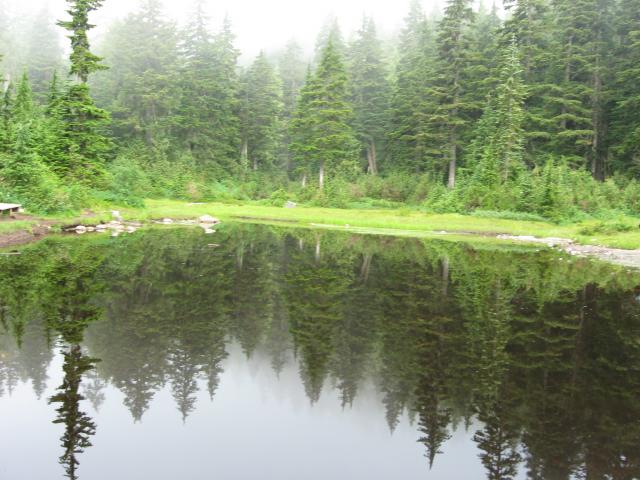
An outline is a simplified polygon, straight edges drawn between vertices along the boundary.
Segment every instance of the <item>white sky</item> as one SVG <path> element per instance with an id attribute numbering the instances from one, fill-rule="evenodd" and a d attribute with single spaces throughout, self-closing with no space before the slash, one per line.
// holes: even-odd
<path id="1" fill-rule="evenodd" d="M 291 38 L 295 38 L 306 47 L 310 47 L 314 44 L 316 36 L 328 16 L 333 13 L 338 17 L 345 37 L 358 27 L 364 14 L 373 16 L 384 35 L 394 32 L 401 26 L 409 8 L 410 0 L 207 0 L 208 8 L 214 28 L 218 27 L 226 12 L 230 16 L 237 39 L 236 44 L 243 54 L 252 56 L 258 53 L 260 49 L 272 50 L 281 47 Z M 137 0 L 105 0 L 103 8 L 92 18 L 93 22 L 104 26 L 110 19 L 121 17 L 137 7 Z M 60 17 L 64 10 L 64 0 L 4 0 L 10 11 L 16 14 L 26 11 L 36 11 L 46 4 L 52 13 Z M 192 4 L 192 0 L 164 0 L 167 14 L 179 21 L 183 21 Z M 425 11 L 430 12 L 439 4 L 439 0 L 423 0 Z"/>

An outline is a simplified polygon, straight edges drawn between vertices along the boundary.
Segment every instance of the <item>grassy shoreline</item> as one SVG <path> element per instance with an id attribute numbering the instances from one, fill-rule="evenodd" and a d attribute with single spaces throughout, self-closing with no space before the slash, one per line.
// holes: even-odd
<path id="1" fill-rule="evenodd" d="M 346 229 L 355 233 L 432 238 L 444 238 L 443 232 L 447 232 L 446 237 L 451 240 L 504 243 L 495 237 L 500 234 L 506 235 L 565 238 L 584 245 L 599 245 L 612 248 L 629 249 L 640 249 L 640 230 L 637 219 L 628 216 L 622 220 L 630 227 L 629 231 L 585 234 L 600 222 L 595 220 L 567 225 L 560 225 L 539 221 L 510 220 L 497 218 L 487 218 L 455 214 L 432 214 L 406 209 L 344 209 L 305 207 L 301 206 L 291 209 L 252 204 L 196 203 L 171 200 L 147 200 L 144 208 L 104 207 L 84 216 L 59 216 L 0 223 L 0 236 L 19 231 L 29 231 L 40 223 L 52 226 L 53 231 L 63 226 L 83 223 L 88 225 L 111 220 L 111 209 L 119 210 L 124 219 L 132 221 L 147 221 L 164 218 L 179 219 L 191 219 L 207 214 L 229 221 L 243 221 L 253 223 L 280 224 L 301 228 Z"/>
<path id="2" fill-rule="evenodd" d="M 640 249 L 640 230 L 637 219 L 629 217 L 624 220 L 633 228 L 625 232 L 587 234 L 581 233 L 587 228 L 599 224 L 596 220 L 568 225 L 559 225 L 546 222 L 512 220 L 478 217 L 455 214 L 432 214 L 404 209 L 346 209 L 299 207 L 291 209 L 250 204 L 233 205 L 220 203 L 195 204 L 186 202 L 167 200 L 148 200 L 144 209 L 121 209 L 123 217 L 133 220 L 147 220 L 165 218 L 179 219 L 192 218 L 208 214 L 227 220 L 294 225 L 299 227 L 316 228 L 348 228 L 359 233 L 372 233 L 401 236 L 426 237 L 442 236 L 441 231 L 459 235 L 467 241 L 483 238 L 498 241 L 495 236 L 499 234 L 565 238 L 587 245 L 600 245 L 613 248 L 630 249 Z"/>

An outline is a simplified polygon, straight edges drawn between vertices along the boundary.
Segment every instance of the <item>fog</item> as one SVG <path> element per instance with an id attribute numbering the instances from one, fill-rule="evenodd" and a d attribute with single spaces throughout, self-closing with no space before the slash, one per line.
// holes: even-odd
<path id="1" fill-rule="evenodd" d="M 212 26 L 217 29 L 225 15 L 229 15 L 237 38 L 236 45 L 245 57 L 256 55 L 261 49 L 276 50 L 293 37 L 308 49 L 312 47 L 318 32 L 329 16 L 334 15 L 339 19 L 341 28 L 347 38 L 351 32 L 357 29 L 364 15 L 372 16 L 376 21 L 383 36 L 390 35 L 399 29 L 408 11 L 411 0 L 310 0 L 207 0 L 207 10 L 212 20 Z M 4 5 L 11 18 L 24 18 L 39 11 L 46 5 L 53 18 L 64 18 L 65 0 L 0 0 Z M 91 19 L 98 27 L 96 35 L 103 31 L 110 22 L 125 15 L 136 8 L 139 2 L 128 0 L 105 0 L 103 7 Z M 192 5 L 191 0 L 164 0 L 166 14 L 182 24 L 188 15 Z M 439 6 L 437 0 L 423 0 L 423 5 L 426 12 L 435 11 Z"/>

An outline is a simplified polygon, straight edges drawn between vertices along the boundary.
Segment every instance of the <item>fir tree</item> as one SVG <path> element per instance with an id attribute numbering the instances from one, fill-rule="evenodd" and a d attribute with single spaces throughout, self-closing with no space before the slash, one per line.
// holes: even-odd
<path id="1" fill-rule="evenodd" d="M 99 184 L 102 180 L 105 161 L 110 148 L 110 142 L 106 135 L 106 129 L 109 119 L 108 113 L 95 105 L 89 91 L 88 80 L 90 74 L 106 68 L 100 63 L 101 59 L 89 50 L 88 31 L 94 27 L 89 22 L 88 14 L 102 6 L 102 0 L 67 0 L 71 20 L 58 22 L 60 26 L 68 30 L 72 48 L 70 74 L 76 76 L 76 82 L 69 87 L 63 98 L 61 110 L 65 128 L 63 136 L 64 144 L 65 164 L 56 165 L 56 172 L 69 178 L 91 184 Z"/>
<path id="2" fill-rule="evenodd" d="M 387 120 L 389 96 L 389 85 L 387 79 L 387 72 L 383 62 L 381 45 L 377 37 L 375 24 L 371 18 L 364 18 L 363 24 L 349 50 L 350 91 L 354 113 L 354 129 L 364 149 L 368 172 L 373 175 L 377 174 L 379 169 L 378 152 L 383 151 L 383 142 L 388 121 Z"/>
<path id="3" fill-rule="evenodd" d="M 103 60 L 91 52 L 88 36 L 89 31 L 95 27 L 89 23 L 89 14 L 102 6 L 104 0 L 66 0 L 70 8 L 66 11 L 72 19 L 64 21 L 59 21 L 58 25 L 70 33 L 69 38 L 71 42 L 72 51 L 70 55 L 71 66 L 70 73 L 76 76 L 79 83 L 86 84 L 90 74 L 107 68 L 99 62 Z"/>
<path id="4" fill-rule="evenodd" d="M 506 46 L 515 38 L 520 48 L 524 82 L 527 87 L 529 93 L 525 103 L 525 123 L 526 139 L 525 150 L 527 163 L 531 165 L 539 164 L 541 155 L 550 149 L 550 142 L 553 136 L 553 126 L 550 120 L 552 114 L 550 110 L 555 104 L 554 99 L 558 92 L 552 80 L 551 43 L 552 32 L 550 11 L 548 3 L 544 0 L 506 0 L 505 9 L 510 14 L 504 24 L 502 45 Z"/>
<path id="5" fill-rule="evenodd" d="M 32 27 L 29 33 L 29 40 L 27 48 L 27 61 L 25 66 L 28 68 L 29 75 L 36 97 L 41 100 L 46 100 L 47 90 L 56 70 L 61 67 L 61 63 L 63 54 L 59 39 L 58 33 L 54 27 L 54 23 L 50 19 L 49 9 L 45 6 L 34 19 Z"/>
<path id="6" fill-rule="evenodd" d="M 637 177 L 640 173 L 640 85 L 638 81 L 640 77 L 640 0 L 622 0 L 619 4 L 616 12 L 615 33 L 617 40 L 615 86 L 615 103 L 612 115 L 612 141 L 615 145 L 614 149 L 616 156 L 614 167 L 618 170 L 630 173 Z"/>
<path id="7" fill-rule="evenodd" d="M 242 152 L 243 158 L 253 170 L 270 169 L 276 166 L 280 128 L 279 121 L 282 107 L 281 96 L 281 85 L 274 69 L 267 59 L 265 53 L 261 52 L 245 75 L 244 84 L 243 107 L 243 143 Z"/>
<path id="8" fill-rule="evenodd" d="M 387 132 L 388 144 L 388 153 L 392 168 L 414 172 L 433 171 L 432 159 L 440 154 L 440 133 L 429 120 L 434 116 L 437 105 L 434 90 L 434 79 L 436 68 L 436 50 L 434 30 L 426 19 L 419 1 L 415 0 L 411 4 L 410 12 L 405 20 L 405 26 L 401 35 L 399 48 L 401 55 L 397 65 L 393 84 Z"/>
<path id="9" fill-rule="evenodd" d="M 160 0 L 145 0 L 138 9 L 116 24 L 108 31 L 103 49 L 109 60 L 110 69 L 96 76 L 93 85 L 98 101 L 112 112 L 114 135 L 125 145 L 142 141 L 146 148 L 153 148 L 154 156 L 167 149 L 165 142 L 176 143 L 171 131 L 177 122 L 175 117 L 178 103 L 176 83 L 178 79 L 178 38 L 174 22 L 164 18 Z"/>
<path id="10" fill-rule="evenodd" d="M 282 116 L 283 122 L 281 136 L 281 154 L 285 161 L 287 174 L 291 171 L 292 165 L 292 158 L 291 153 L 288 148 L 292 141 L 290 134 L 290 125 L 294 115 L 301 89 L 305 82 L 305 78 L 307 66 L 303 58 L 303 51 L 301 46 L 295 41 L 290 41 L 286 46 L 283 54 L 279 59 L 278 66 L 279 76 L 282 83 Z"/>
<path id="11" fill-rule="evenodd" d="M 442 19 L 438 28 L 438 69 L 437 94 L 439 102 L 439 114 L 431 120 L 437 122 L 444 134 L 443 153 L 448 163 L 448 188 L 455 188 L 459 154 L 462 148 L 463 129 L 468 125 L 468 111 L 472 106 L 466 102 L 465 94 L 469 91 L 470 86 L 466 76 L 469 65 L 469 54 L 470 48 L 468 30 L 474 18 L 470 0 L 449 0 Z"/>
<path id="12" fill-rule="evenodd" d="M 554 64 L 555 95 L 550 99 L 549 108 L 554 129 L 550 145 L 555 154 L 567 157 L 576 166 L 584 165 L 591 146 L 594 135 L 591 101 L 594 91 L 592 81 L 595 66 L 592 50 L 594 40 L 593 23 L 596 13 L 594 0 L 571 1 L 557 0 L 553 4 L 555 17 L 554 32 L 555 43 L 552 47 L 552 60 Z"/>
<path id="13" fill-rule="evenodd" d="M 331 40 L 324 51 L 320 65 L 303 90 L 302 96 L 293 125 L 296 136 L 292 148 L 299 161 L 311 169 L 316 169 L 319 173 L 319 187 L 323 188 L 326 174 L 353 173 L 357 160 L 359 145 L 351 128 L 352 110 L 347 98 L 347 74 L 342 58 Z"/>

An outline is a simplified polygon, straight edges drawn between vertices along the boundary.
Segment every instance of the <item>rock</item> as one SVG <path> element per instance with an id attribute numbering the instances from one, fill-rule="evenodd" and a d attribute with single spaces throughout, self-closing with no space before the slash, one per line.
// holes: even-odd
<path id="1" fill-rule="evenodd" d="M 297 207 L 297 203 L 291 201 L 287 201 L 285 205 L 285 208 L 292 209 Z"/>
<path id="2" fill-rule="evenodd" d="M 199 218 L 200 223 L 203 224 L 208 225 L 219 224 L 220 222 L 218 219 L 209 215 L 204 215 Z"/>
<path id="3" fill-rule="evenodd" d="M 76 233 L 81 234 L 83 234 L 87 232 L 87 228 L 85 226 L 81 225 L 80 225 L 75 228 Z"/>
<path id="4" fill-rule="evenodd" d="M 112 211 L 112 217 L 116 220 L 120 222 L 122 222 L 123 219 L 122 219 L 120 211 Z"/>
<path id="5" fill-rule="evenodd" d="M 132 226 L 128 226 L 126 230 L 128 234 L 129 233 L 135 233 L 137 230 L 137 228 Z"/>
<path id="6" fill-rule="evenodd" d="M 212 234 L 216 233 L 216 231 L 212 229 L 210 224 L 200 224 L 199 226 L 203 229 L 205 234 Z"/>
<path id="7" fill-rule="evenodd" d="M 94 227 L 87 227 L 87 232 L 95 232 L 96 230 L 96 228 Z"/>
<path id="8" fill-rule="evenodd" d="M 162 220 L 162 223 L 165 224 L 173 224 L 174 222 L 173 220 L 169 218 L 166 218 Z"/>
<path id="9" fill-rule="evenodd" d="M 104 224 L 100 224 L 95 227 L 97 232 L 105 232 L 103 231 L 107 230 L 108 226 Z"/>

